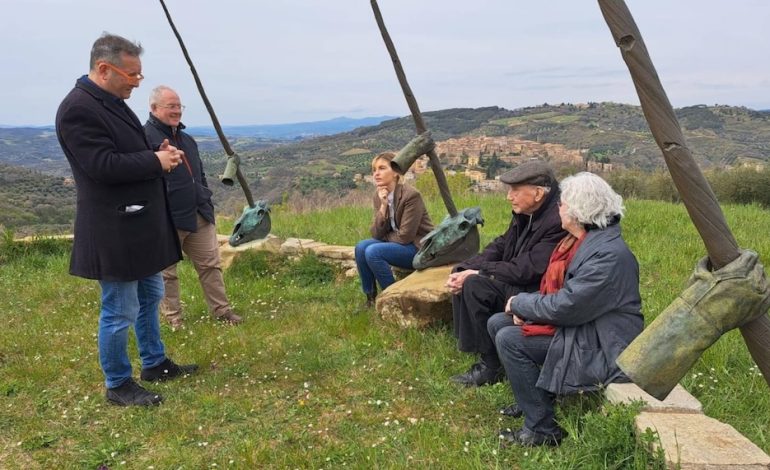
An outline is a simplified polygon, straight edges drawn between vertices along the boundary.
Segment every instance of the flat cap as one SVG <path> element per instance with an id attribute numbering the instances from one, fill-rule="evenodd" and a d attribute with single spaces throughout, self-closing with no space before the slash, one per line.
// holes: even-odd
<path id="1" fill-rule="evenodd" d="M 521 164 L 515 168 L 505 173 L 499 179 L 504 183 L 512 185 L 521 184 L 528 184 L 549 187 L 556 183 L 556 179 L 553 170 L 546 162 L 539 160 L 530 160 Z"/>

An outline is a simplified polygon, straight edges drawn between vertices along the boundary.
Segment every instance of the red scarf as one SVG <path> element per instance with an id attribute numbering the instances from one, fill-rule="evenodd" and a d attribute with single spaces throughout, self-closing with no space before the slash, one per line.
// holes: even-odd
<path id="1" fill-rule="evenodd" d="M 540 293 L 544 295 L 555 293 L 563 287 L 565 275 L 568 267 L 571 261 L 585 237 L 585 233 L 579 238 L 569 234 L 561 240 L 552 253 L 546 271 L 541 279 L 540 288 Z M 553 336 L 557 328 L 553 325 L 525 323 L 522 327 L 522 332 L 524 336 L 533 336 L 542 335 Z"/>

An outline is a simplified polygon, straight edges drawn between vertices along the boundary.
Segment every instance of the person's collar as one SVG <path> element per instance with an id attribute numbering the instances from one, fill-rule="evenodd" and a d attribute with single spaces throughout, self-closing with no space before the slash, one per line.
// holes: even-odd
<path id="1" fill-rule="evenodd" d="M 162 129 L 168 130 L 169 133 L 174 133 L 172 132 L 182 130 L 186 127 L 181 121 L 175 129 L 171 126 L 162 122 L 150 111 L 148 120 L 149 120 L 151 124 Z"/>
<path id="2" fill-rule="evenodd" d="M 621 216 L 617 214 L 612 216 L 611 217 L 608 221 L 606 227 L 609 227 L 620 224 Z M 596 230 L 600 228 L 597 225 L 593 224 L 585 224 L 584 227 L 586 231 Z"/>
<path id="3" fill-rule="evenodd" d="M 105 90 L 97 85 L 94 81 L 90 79 L 88 75 L 84 75 L 77 80 L 77 84 L 81 85 L 91 92 L 93 94 L 104 100 L 108 100 L 113 102 L 121 106 L 126 106 L 125 101 L 121 98 Z"/>

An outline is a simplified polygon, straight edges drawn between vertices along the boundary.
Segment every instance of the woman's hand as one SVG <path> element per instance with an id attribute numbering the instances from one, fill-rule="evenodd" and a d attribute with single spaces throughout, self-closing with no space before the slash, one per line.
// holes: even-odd
<path id="1" fill-rule="evenodd" d="M 377 186 L 377 195 L 380 200 L 380 211 L 383 215 L 387 213 L 388 201 L 388 196 L 389 192 L 387 186 Z"/>
<path id="2" fill-rule="evenodd" d="M 512 317 L 513 319 L 513 324 L 517 326 L 520 326 L 524 324 L 525 322 L 526 321 L 514 313 Z"/>

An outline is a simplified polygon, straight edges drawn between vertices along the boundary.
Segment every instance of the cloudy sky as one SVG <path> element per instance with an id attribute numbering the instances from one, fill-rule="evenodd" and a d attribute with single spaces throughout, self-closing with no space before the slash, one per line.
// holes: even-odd
<path id="1" fill-rule="evenodd" d="M 284 123 L 343 117 L 409 114 L 367 0 L 166 0 L 220 121 L 226 125 Z M 511 109 L 545 103 L 607 101 L 639 104 L 628 73 L 595 1 L 559 0 L 537 1 L 485 0 L 382 0 L 378 2 L 422 111 L 459 107 L 500 106 Z M 206 125 L 210 123 L 190 73 L 157 0 L 0 0 L 0 35 L 2 66 L 0 73 L 0 125 L 52 125 L 57 106 L 79 76 L 87 73 L 90 45 L 105 30 L 140 42 L 144 46 L 143 71 L 147 77 L 128 103 L 142 118 L 148 111 L 147 99 L 150 89 L 162 83 L 177 88 L 187 108 L 184 120 L 188 125 Z M 627 0 L 673 106 L 700 104 L 741 105 L 756 109 L 770 109 L 770 0 Z"/>

